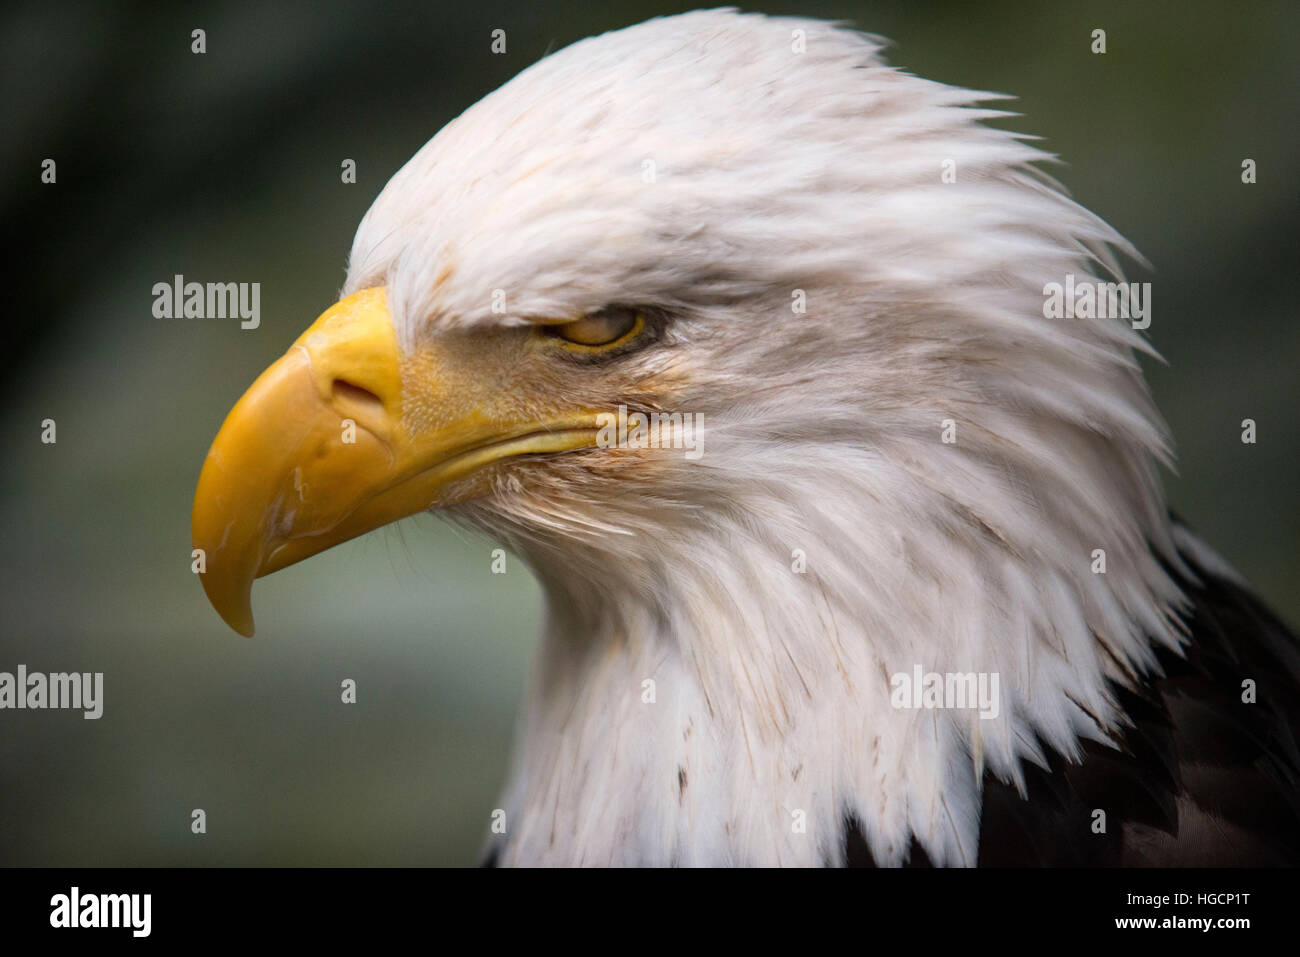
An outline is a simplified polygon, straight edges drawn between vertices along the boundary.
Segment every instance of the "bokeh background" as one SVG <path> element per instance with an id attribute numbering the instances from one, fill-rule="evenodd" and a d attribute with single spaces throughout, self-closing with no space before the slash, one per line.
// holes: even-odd
<path id="1" fill-rule="evenodd" d="M 495 800 L 542 609 L 539 589 L 516 561 L 505 576 L 488 574 L 492 543 L 464 536 L 429 515 L 406 520 L 260 582 L 255 591 L 259 636 L 241 640 L 219 622 L 190 571 L 189 515 L 195 479 L 211 438 L 239 393 L 336 297 L 355 225 L 390 175 L 444 123 L 553 48 L 686 6 L 630 2 L 573 4 L 468 2 L 183 5 L 8 4 L 0 20 L 0 194 L 7 263 L 0 494 L 0 670 L 104 671 L 105 717 L 93 722 L 71 712 L 0 712 L 0 865 L 473 864 Z M 845 20 L 895 40 L 891 61 L 936 80 L 1019 95 L 1020 127 L 1069 162 L 1055 171 L 1079 199 L 1128 235 L 1154 264 L 1154 313 L 1151 336 L 1169 364 L 1146 363 L 1152 386 L 1180 444 L 1180 475 L 1167 477 L 1172 503 L 1293 623 L 1300 619 L 1296 388 L 1300 77 L 1295 50 L 1300 4 L 823 2 L 767 4 L 762 10 Z M 170 321 L 152 317 L 152 285 L 180 273 L 189 279 L 262 283 L 261 328 L 242 332 L 236 320 Z M 339 704 L 340 681 L 358 681 L 359 704 Z M 1258 445 L 1241 444 L 1239 422 L 1258 421 Z M 40 444 L 41 419 L 57 420 L 57 445 Z M 39 183 L 43 158 L 57 159 L 57 185 Z M 1242 158 L 1258 161 L 1258 184 L 1240 183 Z M 208 834 L 190 834 L 191 809 L 207 811 Z M 1106 28 L 1108 53 L 1092 55 L 1089 33 Z M 490 54 L 490 32 L 507 30 L 507 54 Z M 207 30 L 207 54 L 189 52 L 194 27 Z M 342 159 L 357 161 L 358 183 L 340 183 Z"/>

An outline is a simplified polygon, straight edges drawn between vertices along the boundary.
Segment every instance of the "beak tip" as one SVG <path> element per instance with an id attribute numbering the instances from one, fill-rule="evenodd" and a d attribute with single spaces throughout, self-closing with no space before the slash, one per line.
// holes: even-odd
<path id="1" fill-rule="evenodd" d="M 253 637 L 255 630 L 254 622 L 249 597 L 245 597 L 243 601 L 218 604 L 214 602 L 214 607 L 222 619 L 233 631 L 246 638 Z"/>
<path id="2" fill-rule="evenodd" d="M 214 579 L 204 575 L 202 583 L 208 600 L 225 624 L 241 636 L 252 637 L 254 633 L 254 620 L 251 607 L 251 580 L 244 582 L 234 582 L 218 577 Z"/>
<path id="3" fill-rule="evenodd" d="M 251 617 L 244 622 L 238 622 L 228 621 L 227 624 L 237 633 L 243 637 L 248 638 L 253 638 L 255 631 L 253 622 Z"/>

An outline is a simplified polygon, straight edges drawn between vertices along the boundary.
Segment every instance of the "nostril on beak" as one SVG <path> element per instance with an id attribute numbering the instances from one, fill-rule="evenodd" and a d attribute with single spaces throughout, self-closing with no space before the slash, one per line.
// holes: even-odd
<path id="1" fill-rule="evenodd" d="M 381 414 L 383 410 L 383 402 L 376 394 L 360 386 L 342 379 L 335 378 L 332 384 L 332 391 L 335 399 L 344 401 L 376 414 Z"/>

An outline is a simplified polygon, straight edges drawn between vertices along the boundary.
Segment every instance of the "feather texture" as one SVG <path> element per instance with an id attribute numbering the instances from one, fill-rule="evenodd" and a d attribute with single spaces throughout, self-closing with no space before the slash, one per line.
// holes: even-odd
<path id="1" fill-rule="evenodd" d="M 1047 842 L 1092 802 L 1118 801 L 1125 842 L 1095 841 L 1088 854 L 1158 859 L 1212 794 L 1219 765 L 1188 763 L 1219 739 L 1224 715 L 1199 670 L 1232 653 L 1236 636 L 1199 646 L 1202 631 L 1229 627 L 1177 548 L 1156 469 L 1173 455 L 1135 356 L 1151 349 L 1126 321 L 1044 319 L 1046 283 L 1115 279 L 1131 245 L 1038 169 L 1049 157 L 1021 136 L 985 125 L 994 96 L 923 80 L 884 63 L 879 39 L 823 22 L 712 11 L 665 18 L 582 42 L 542 60 L 445 127 L 387 185 L 357 231 L 344 293 L 384 283 L 403 347 L 496 325 L 559 321 L 623 303 L 667 318 L 661 340 L 598 375 L 622 404 L 702 415 L 705 456 L 613 450 L 522 460 L 493 474 L 492 495 L 456 507 L 455 517 L 509 544 L 530 564 L 548 595 L 548 617 L 503 804 L 509 826 L 491 847 L 501 864 L 826 864 L 867 855 L 878 864 L 970 865 Z M 891 676 L 914 669 L 1000 676 L 999 714 L 892 707 Z M 594 371 L 555 381 L 556 393 L 579 402 Z M 1026 794 L 1039 817 L 1009 813 Z M 1220 803 L 1207 820 L 1230 820 Z"/>

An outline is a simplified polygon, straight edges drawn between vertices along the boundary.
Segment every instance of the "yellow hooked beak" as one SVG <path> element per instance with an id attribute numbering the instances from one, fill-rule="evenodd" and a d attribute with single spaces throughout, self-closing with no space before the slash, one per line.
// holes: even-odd
<path id="1" fill-rule="evenodd" d="M 203 551 L 202 582 L 210 602 L 229 626 L 245 636 L 253 635 L 252 581 L 371 530 L 439 504 L 444 488 L 496 460 L 522 454 L 566 451 L 596 445 L 595 412 L 558 414 L 545 421 L 522 421 L 481 384 L 490 377 L 473 375 L 433 349 L 409 359 L 401 356 L 382 287 L 355 293 L 330 308 L 254 383 L 229 413 L 207 456 L 198 481 L 192 517 L 193 547 Z"/>

